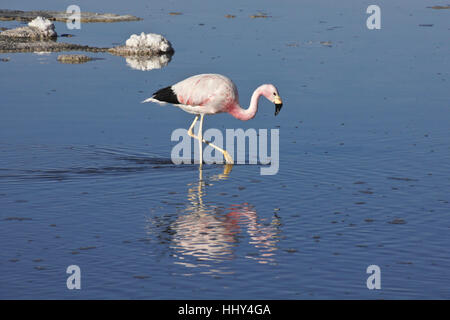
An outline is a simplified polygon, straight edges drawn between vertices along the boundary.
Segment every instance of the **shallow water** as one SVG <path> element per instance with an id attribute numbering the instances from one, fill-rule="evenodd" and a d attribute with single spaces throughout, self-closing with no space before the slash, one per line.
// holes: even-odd
<path id="1" fill-rule="evenodd" d="M 159 0 L 150 5 L 111 3 L 82 4 L 82 10 L 132 14 L 143 17 L 144 21 L 112 24 L 82 24 L 82 30 L 66 30 L 64 23 L 56 23 L 56 32 L 76 35 L 60 40 L 103 47 L 124 42 L 131 33 L 159 32 L 172 42 L 176 53 L 165 68 L 148 71 L 132 70 L 122 58 L 103 53 L 91 55 L 101 59 L 77 66 L 57 63 L 57 54 L 0 54 L 11 59 L 0 64 L 0 298 L 194 298 L 268 298 L 272 299 L 359 298 L 450 298 L 450 261 L 448 245 L 450 238 L 449 48 L 450 10 L 431 10 L 429 1 L 409 1 L 408 6 L 381 1 L 382 30 L 370 31 L 365 26 L 367 4 L 356 1 L 339 4 L 329 1 L 283 1 L 277 8 L 269 1 L 248 1 L 234 6 L 198 1 L 190 5 Z M 221 165 L 175 165 L 170 160 L 172 130 L 189 126 L 192 116 L 173 108 L 139 103 L 155 90 L 194 74 L 206 72 L 223 73 L 233 79 L 239 88 L 241 103 L 246 106 L 255 87 L 267 82 L 277 85 L 285 104 L 280 114 L 273 118 L 273 106 L 264 100 L 255 119 L 243 123 L 226 114 L 205 118 L 205 128 L 280 129 L 280 171 L 274 176 L 260 176 L 260 165 L 235 165 L 230 172 Z M 66 289 L 66 267 L 75 263 L 82 271 L 81 291 Z M 373 263 L 381 267 L 381 290 L 368 290 L 366 268 Z M 29 0 L 19 5 L 7 0 L 3 7 L 12 9 L 65 9 L 65 4 L 57 7 L 44 0 L 39 8 Z M 0 26 L 20 26 L 20 22 L 0 22 Z M 249 18 L 260 11 L 270 18 Z"/>

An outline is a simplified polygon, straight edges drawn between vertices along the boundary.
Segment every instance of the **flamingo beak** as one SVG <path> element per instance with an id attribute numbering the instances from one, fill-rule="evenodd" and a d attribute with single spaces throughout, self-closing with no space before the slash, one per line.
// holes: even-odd
<path id="1" fill-rule="evenodd" d="M 283 104 L 282 101 L 281 97 L 278 95 L 276 95 L 273 102 L 274 102 L 276 108 L 275 109 L 275 116 L 277 116 L 281 109 Z"/>

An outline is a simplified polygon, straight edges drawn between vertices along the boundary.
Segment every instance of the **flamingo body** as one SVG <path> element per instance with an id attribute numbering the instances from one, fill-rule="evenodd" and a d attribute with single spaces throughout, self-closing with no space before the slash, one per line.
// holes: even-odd
<path id="1" fill-rule="evenodd" d="M 154 93 L 151 98 L 146 99 L 142 102 L 155 102 L 161 104 L 171 103 L 189 113 L 200 115 L 207 115 L 227 112 L 241 120 L 249 120 L 255 116 L 257 109 L 259 96 L 263 95 L 270 100 L 279 105 L 278 112 L 282 105 L 276 88 L 272 85 L 262 85 L 255 90 L 249 109 L 245 110 L 240 107 L 238 91 L 234 83 L 228 77 L 218 74 L 201 74 L 192 76 L 173 85 L 159 90 Z M 276 97 L 280 101 L 274 101 Z"/>
<path id="2" fill-rule="evenodd" d="M 169 103 L 173 104 L 187 112 L 194 114 L 214 114 L 228 111 L 238 100 L 238 94 L 237 89 L 233 82 L 227 77 L 217 74 L 201 74 L 190 77 L 171 86 L 159 90 L 153 94 L 151 98 L 146 100 L 162 104 Z"/>

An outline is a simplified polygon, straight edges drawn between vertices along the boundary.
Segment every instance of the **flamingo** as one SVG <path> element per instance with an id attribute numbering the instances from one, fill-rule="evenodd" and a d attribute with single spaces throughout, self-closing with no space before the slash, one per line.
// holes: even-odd
<path id="1" fill-rule="evenodd" d="M 238 119 L 244 121 L 250 120 L 256 115 L 258 108 L 258 100 L 261 95 L 275 104 L 275 116 L 279 113 L 282 107 L 282 100 L 276 87 L 271 84 L 264 84 L 258 87 L 253 93 L 251 98 L 250 105 L 247 109 L 243 109 L 239 103 L 238 91 L 232 80 L 225 76 L 218 74 L 201 74 L 192 76 L 173 85 L 161 89 L 157 91 L 149 98 L 141 103 L 152 102 L 164 105 L 169 103 L 189 113 L 196 115 L 188 131 L 189 136 L 199 141 L 200 151 L 200 166 L 202 163 L 202 143 L 208 144 L 223 154 L 227 164 L 233 164 L 233 160 L 227 151 L 203 139 L 202 128 L 205 115 L 211 115 L 226 112 Z M 200 117 L 198 136 L 193 133 L 194 126 Z"/>

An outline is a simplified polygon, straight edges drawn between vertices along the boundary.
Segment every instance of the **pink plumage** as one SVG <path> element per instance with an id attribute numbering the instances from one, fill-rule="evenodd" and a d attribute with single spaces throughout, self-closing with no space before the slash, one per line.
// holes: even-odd
<path id="1" fill-rule="evenodd" d="M 201 74 L 190 77 L 171 86 L 160 90 L 154 93 L 152 97 L 145 100 L 142 102 L 156 102 L 162 104 L 171 103 L 187 112 L 194 114 L 203 114 L 205 115 L 226 112 L 241 120 L 248 120 L 254 117 L 258 108 L 258 99 L 261 95 L 265 96 L 268 100 L 274 102 L 277 106 L 276 115 L 283 106 L 276 87 L 268 83 L 257 88 L 254 92 L 248 109 L 242 109 L 239 103 L 239 98 L 238 91 L 234 83 L 228 78 L 219 74 Z"/>

